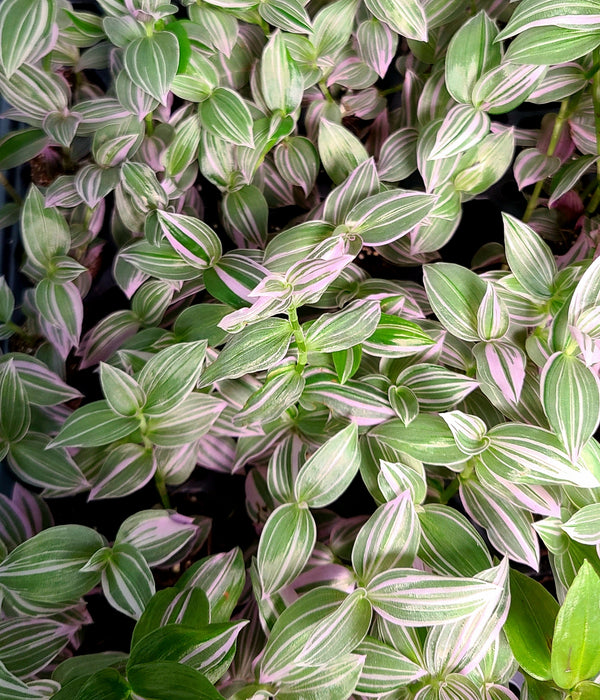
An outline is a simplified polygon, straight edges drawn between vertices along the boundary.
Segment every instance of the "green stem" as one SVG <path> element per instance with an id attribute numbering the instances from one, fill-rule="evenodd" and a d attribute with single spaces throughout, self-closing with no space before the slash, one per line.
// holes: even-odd
<path id="1" fill-rule="evenodd" d="M 155 474 L 155 485 L 160 497 L 162 505 L 166 510 L 171 508 L 170 500 L 166 485 L 164 478 L 158 468 Z"/>
<path id="2" fill-rule="evenodd" d="M 564 125 L 569 115 L 569 98 L 562 101 L 560 109 L 555 121 L 549 144 L 545 154 L 548 156 L 553 156 Z M 537 205 L 538 201 L 543 185 L 543 180 L 539 180 L 536 184 L 528 203 L 527 207 L 523 216 L 523 221 L 528 222 Z"/>
<path id="3" fill-rule="evenodd" d="M 403 86 L 404 85 L 400 84 L 395 86 L 382 90 L 379 91 L 380 96 L 385 97 L 391 94 L 397 93 L 398 92 L 402 90 Z"/>
<path id="4" fill-rule="evenodd" d="M 2 324 L 7 328 L 20 337 L 24 339 L 30 339 L 31 337 L 25 330 L 14 322 L 10 320 Z"/>
<path id="5" fill-rule="evenodd" d="M 21 205 L 22 203 L 22 199 L 11 184 L 8 181 L 4 174 L 0 172 L 0 185 L 2 185 L 6 191 L 16 204 Z"/>
<path id="6" fill-rule="evenodd" d="M 307 363 L 307 355 L 308 355 L 305 336 L 298 319 L 297 310 L 291 307 L 288 311 L 288 315 L 294 334 L 297 346 L 298 352 L 297 367 L 300 372 L 303 370 Z"/>
<path id="7" fill-rule="evenodd" d="M 335 101 L 328 89 L 325 79 L 322 79 L 319 83 L 319 87 L 326 100 L 332 103 L 336 102 Z"/>
<path id="8" fill-rule="evenodd" d="M 450 483 L 444 490 L 441 495 L 441 504 L 447 504 L 450 499 L 458 492 L 460 485 L 460 481 L 458 478 L 454 478 Z"/>
<path id="9" fill-rule="evenodd" d="M 594 109 L 594 117 L 596 140 L 596 152 L 600 156 L 600 71 L 596 71 L 593 76 L 592 81 L 592 98 Z M 586 213 L 590 214 L 594 212 L 600 203 L 600 170 L 597 165 L 597 188 L 586 208 Z M 594 64 L 597 65 L 600 61 L 600 48 L 596 48 L 593 53 Z"/>
<path id="10" fill-rule="evenodd" d="M 154 131 L 153 116 L 151 112 L 144 117 L 146 128 L 146 132 L 147 136 L 151 137 L 153 135 Z"/>

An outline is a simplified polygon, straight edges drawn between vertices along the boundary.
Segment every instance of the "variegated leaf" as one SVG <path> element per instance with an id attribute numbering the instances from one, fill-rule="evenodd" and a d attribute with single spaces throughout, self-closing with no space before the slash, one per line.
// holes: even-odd
<path id="1" fill-rule="evenodd" d="M 490 120 L 486 113 L 469 105 L 460 104 L 453 106 L 446 116 L 439 130 L 433 149 L 429 155 L 432 160 L 448 158 L 465 151 L 481 142 L 489 132 Z"/>
<path id="2" fill-rule="evenodd" d="M 172 82 L 177 72 L 179 57 L 179 44 L 174 34 L 168 31 L 158 33 L 138 39 L 128 44 L 123 57 L 123 64 L 129 76 L 134 83 L 157 100 L 164 104 Z"/>
<path id="3" fill-rule="evenodd" d="M 105 460 L 90 492 L 90 500 L 95 500 L 129 495 L 143 487 L 152 477 L 156 470 L 156 463 L 153 453 L 142 446 L 137 444 L 125 443 L 114 448 Z"/>
<path id="4" fill-rule="evenodd" d="M 395 32 L 407 38 L 426 42 L 428 37 L 427 26 L 427 18 L 421 2 L 417 0 L 410 0 L 406 2 L 398 0 L 388 3 L 377 0 L 367 0 L 366 6 L 375 17 L 386 24 Z"/>

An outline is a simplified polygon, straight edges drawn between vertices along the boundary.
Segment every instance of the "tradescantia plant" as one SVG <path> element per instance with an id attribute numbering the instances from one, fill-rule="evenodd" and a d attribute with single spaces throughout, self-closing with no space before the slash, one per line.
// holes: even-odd
<path id="1" fill-rule="evenodd" d="M 3 229 L 17 224 L 23 249 L 21 271 L 30 284 L 19 299 L 0 277 L 0 456 L 16 481 L 10 494 L 0 496 L 0 697 L 12 700 L 182 700 L 230 698 L 234 700 L 408 700 L 593 700 L 600 697 L 600 447 L 600 344 L 600 1 L 476 0 L 310 0 L 100 0 L 86 7 L 63 0 L 4 0 L 0 6 L 0 91 L 15 127 L 0 142 L 0 179 L 13 200 L 0 208 Z M 200 509 L 177 510 L 174 498 L 208 470 L 245 483 L 246 509 L 257 536 L 226 552 L 211 552 L 211 519 Z M 467 266 L 447 252 L 471 200 L 498 199 L 504 231 L 500 241 L 488 241 L 486 219 L 470 234 L 477 251 Z M 112 506 L 131 496 L 148 499 L 113 528 L 55 521 L 56 504 L 79 497 Z M 94 618 L 86 606 L 99 597 L 130 625 L 117 650 L 80 651 Z M 101 297 L 108 277 L 128 302 L 90 319 L 90 298 Z M 33 179 L 21 197 L 14 169 L 29 162 Z M 519 198 L 502 200 L 511 183 Z M 537 574 L 548 561 L 552 576 Z"/>

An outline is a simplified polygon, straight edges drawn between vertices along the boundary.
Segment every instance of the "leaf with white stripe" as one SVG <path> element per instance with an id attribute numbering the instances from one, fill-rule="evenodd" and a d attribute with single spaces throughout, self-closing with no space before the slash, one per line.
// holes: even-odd
<path id="1" fill-rule="evenodd" d="M 216 396 L 193 392 L 188 396 L 175 408 L 162 415 L 149 418 L 147 422 L 147 430 L 146 435 L 153 444 L 163 447 L 178 447 L 187 443 L 194 442 L 208 432 L 226 406 L 226 402 Z"/>
<path id="2" fill-rule="evenodd" d="M 369 158 L 356 167 L 342 183 L 333 189 L 326 198 L 322 217 L 336 226 L 344 223 L 350 211 L 358 204 L 366 198 L 379 192 L 379 181 L 374 159 Z"/>
<path id="3" fill-rule="evenodd" d="M 505 400 L 516 407 L 519 403 L 525 380 L 527 359 L 525 354 L 518 346 L 500 340 L 476 344 L 473 348 L 473 354 L 477 362 L 477 378 L 483 390 L 499 391 Z"/>
<path id="4" fill-rule="evenodd" d="M 0 365 L 0 439 L 9 442 L 18 442 L 24 437 L 29 429 L 31 418 L 31 411 L 28 398 L 23 384 L 15 367 L 13 358 Z"/>
<path id="5" fill-rule="evenodd" d="M 169 212 L 159 211 L 157 215 L 161 231 L 175 251 L 189 264 L 202 270 L 213 265 L 222 256 L 222 246 L 215 232 L 204 222 L 194 217 Z"/>
<path id="6" fill-rule="evenodd" d="M 93 529 L 79 525 L 64 525 L 46 529 L 16 547 L 0 564 L 0 583 L 10 591 L 30 601 L 65 604 L 75 600 L 89 591 L 98 583 L 100 576 L 95 572 L 82 572 L 81 568 L 97 550 L 105 545 L 105 539 Z"/>
<path id="7" fill-rule="evenodd" d="M 481 77 L 474 86 L 472 94 L 472 102 L 476 107 L 490 114 L 500 114 L 510 112 L 527 99 L 532 92 L 543 82 L 547 68 L 543 66 L 513 64 L 505 62 L 495 67 Z"/>
<path id="8" fill-rule="evenodd" d="M 515 160 L 513 168 L 515 179 L 520 190 L 528 186 L 553 175 L 558 171 L 561 165 L 560 159 L 555 156 L 549 156 L 541 152 L 536 148 L 530 148 L 522 150 Z"/>
<path id="9" fill-rule="evenodd" d="M 376 18 L 385 23 L 395 32 L 409 39 L 426 42 L 428 38 L 427 18 L 421 2 L 417 0 L 395 0 L 388 2 L 381 0 L 367 0 L 365 4 L 370 11 Z"/>
<path id="10" fill-rule="evenodd" d="M 200 535 L 203 528 L 191 518 L 165 510 L 153 509 L 138 512 L 124 520 L 117 533 L 114 544 L 129 544 L 135 547 L 144 557 L 151 567 L 157 566 L 183 555 Z"/>
<path id="11" fill-rule="evenodd" d="M 368 159 L 368 154 L 365 148 L 358 138 L 343 126 L 324 118 L 320 121 L 317 144 L 320 157 L 326 172 L 334 183 L 338 184 L 344 181 L 360 164 Z"/>
<path id="12" fill-rule="evenodd" d="M 426 477 L 423 463 L 404 454 L 401 460 L 394 462 L 390 462 L 384 459 L 379 459 L 380 471 L 377 476 L 377 482 L 383 496 L 388 501 L 402 495 L 405 491 L 409 491 L 411 499 L 415 505 L 420 504 L 424 501 L 427 489 Z"/>
<path id="13" fill-rule="evenodd" d="M 21 65 L 27 61 L 29 57 L 36 53 L 40 45 L 50 33 L 55 16 L 55 6 L 52 0 L 5 0 L 0 10 L 0 62 L 7 78 L 11 77 Z"/>
<path id="14" fill-rule="evenodd" d="M 477 457 L 488 469 L 506 480 L 518 483 L 541 484 L 571 484 L 577 486 L 594 488 L 599 485 L 597 477 L 583 466 L 571 461 L 558 438 L 552 433 L 537 426 L 515 423 L 508 423 L 495 426 L 487 432 L 488 447 Z"/>
<path id="15" fill-rule="evenodd" d="M 495 22 L 486 15 L 485 11 L 480 11 L 476 16 L 471 18 L 459 28 L 452 38 L 448 47 L 445 66 L 447 90 L 459 102 L 467 104 L 471 101 L 471 96 L 474 86 L 482 75 L 499 64 L 502 57 L 501 46 L 494 41 L 498 33 Z"/>
<path id="16" fill-rule="evenodd" d="M 100 379 L 104 395 L 111 409 L 122 416 L 133 416 L 141 407 L 145 401 L 145 396 L 138 383 L 135 379 L 123 371 L 101 361 L 100 366 Z"/>
<path id="17" fill-rule="evenodd" d="M 266 106 L 273 112 L 278 111 L 284 115 L 292 114 L 299 106 L 302 100 L 304 87 L 302 72 L 290 55 L 281 32 L 275 31 L 262 52 L 260 66 L 261 87 Z"/>
<path id="18" fill-rule="evenodd" d="M 436 195 L 401 189 L 392 189 L 369 197 L 354 206 L 345 219 L 344 223 L 349 229 L 350 234 L 358 234 L 366 245 L 381 245 L 392 242 L 405 235 L 425 218 L 431 211 L 438 199 Z"/>
<path id="19" fill-rule="evenodd" d="M 295 495 L 298 502 L 306 502 L 311 508 L 323 507 L 331 503 L 339 497 L 347 488 L 356 474 L 359 466 L 358 438 L 357 426 L 353 422 L 323 444 L 306 462 L 301 469 L 295 483 Z"/>
<path id="20" fill-rule="evenodd" d="M 166 31 L 137 39 L 128 44 L 123 56 L 123 64 L 132 82 L 164 105 L 171 85 L 178 69 L 179 57 L 179 43 L 173 33 Z"/>
<path id="21" fill-rule="evenodd" d="M 403 494 L 380 506 L 359 531 L 352 552 L 352 564 L 355 572 L 362 585 L 367 585 L 374 576 L 391 568 L 412 564 L 419 548 L 420 530 L 419 520 L 409 492 L 405 490 Z"/>
<path id="22" fill-rule="evenodd" d="M 8 671 L 2 662 L 0 662 L 0 691 L 6 700 L 43 700 L 48 697 L 47 694 L 41 694 L 35 689 L 26 684 L 13 674 Z"/>
<path id="23" fill-rule="evenodd" d="M 412 390 L 405 386 L 390 386 L 388 390 L 388 400 L 396 416 L 401 419 L 404 425 L 407 426 L 416 418 L 419 412 L 419 404 L 416 396 Z"/>
<path id="24" fill-rule="evenodd" d="M 450 263 L 436 263 L 424 267 L 424 285 L 432 308 L 439 320 L 453 335 L 464 340 L 471 341 L 479 341 L 477 312 L 483 300 L 487 290 L 487 283 L 472 271 L 458 265 Z"/>
<path id="25" fill-rule="evenodd" d="M 306 339 L 307 349 L 319 352 L 334 352 L 347 349 L 360 343 L 375 332 L 381 314 L 380 303 L 375 301 L 356 300 L 340 311 L 330 314 L 323 314 L 311 325 L 306 333 Z"/>
<path id="26" fill-rule="evenodd" d="M 589 545 L 596 545 L 600 544 L 600 504 L 594 503 L 585 506 L 578 511 L 565 523 L 560 527 L 568 534 L 570 538 L 582 544 Z"/>
<path id="27" fill-rule="evenodd" d="M 399 358 L 414 355 L 435 345 L 435 340 L 416 323 L 393 315 L 382 314 L 376 329 L 369 337 L 362 342 L 362 348 L 365 353 L 376 357 Z"/>
<path id="28" fill-rule="evenodd" d="M 545 0 L 526 0 L 517 7 L 507 25 L 498 35 L 498 39 L 504 39 L 534 28 L 549 26 L 561 28 L 590 31 L 600 29 L 600 9 L 596 0 L 566 0 L 559 5 L 554 5 Z"/>
<path id="29" fill-rule="evenodd" d="M 237 309 L 247 306 L 254 300 L 249 295 L 266 275 L 268 271 L 254 258 L 249 255 L 250 251 L 237 250 L 226 254 L 212 267 L 203 271 L 203 280 L 207 290 L 214 298 Z"/>
<path id="30" fill-rule="evenodd" d="M 155 593 L 155 584 L 150 570 L 144 557 L 136 548 L 129 544 L 120 544 L 114 546 L 107 557 L 101 576 L 101 580 L 103 592 L 110 605 L 119 611 L 137 620 L 142 614 L 145 607 Z"/>
<path id="31" fill-rule="evenodd" d="M 441 504 L 430 503 L 425 505 L 419 515 L 421 534 L 418 556 L 435 574 L 454 576 L 475 576 L 492 565 L 491 557 L 481 536 L 467 518 L 454 508 Z"/>
<path id="32" fill-rule="evenodd" d="M 392 647 L 373 637 L 367 636 L 359 646 L 354 650 L 357 654 L 365 656 L 365 660 L 357 686 L 355 691 L 371 697 L 393 692 L 399 687 L 412 684 L 427 674 L 426 670 Z"/>
<path id="33" fill-rule="evenodd" d="M 64 218 L 55 207 L 45 207 L 44 199 L 37 187 L 31 185 L 24 202 L 21 215 L 21 238 L 28 257 L 39 266 L 46 267 L 53 257 L 67 254 L 71 245 L 71 239 L 68 226 Z"/>
<path id="34" fill-rule="evenodd" d="M 486 113 L 475 108 L 470 105 L 460 104 L 452 107 L 446 116 L 439 130 L 433 149 L 429 155 L 432 160 L 447 158 L 463 152 L 476 145 L 489 133 L 490 125 L 490 120 Z"/>
<path id="35" fill-rule="evenodd" d="M 296 700 L 300 697 L 304 700 L 333 700 L 350 697 L 356 686 L 363 666 L 363 657 L 353 654 L 349 654 L 338 658 L 332 663 L 322 666 L 301 666 L 289 673 L 279 687 L 277 697 L 281 700 Z"/>
<path id="36" fill-rule="evenodd" d="M 206 595 L 210 609 L 210 621 L 215 622 L 224 622 L 228 620 L 232 613 L 243 590 L 246 578 L 245 568 L 241 550 L 236 547 L 230 551 L 208 556 L 193 564 L 182 576 L 175 586 L 182 591 L 191 588 L 195 590 L 201 589 Z"/>
<path id="37" fill-rule="evenodd" d="M 116 446 L 109 454 L 102 466 L 89 495 L 90 500 L 119 497 L 128 495 L 142 488 L 152 477 L 156 470 L 156 461 L 152 452 L 141 445 L 128 443 Z"/>
<path id="38" fill-rule="evenodd" d="M 262 18 L 267 22 L 272 25 L 288 32 L 303 34 L 307 34 L 311 32 L 311 20 L 306 10 L 300 0 L 269 0 L 259 5 L 259 12 Z"/>
<path id="39" fill-rule="evenodd" d="M 358 27 L 356 35 L 359 53 L 365 63 L 371 67 L 382 79 L 385 75 L 388 68 L 393 59 L 397 45 L 398 39 L 385 21 L 379 21 L 376 17 L 362 22 Z"/>
<path id="40" fill-rule="evenodd" d="M 233 90 L 223 87 L 218 87 L 211 93 L 210 97 L 201 103 L 199 110 L 202 126 L 216 136 L 228 142 L 238 145 L 252 147 L 253 143 L 252 125 L 253 123 L 250 111 L 245 101 Z"/>
<path id="41" fill-rule="evenodd" d="M 419 403 L 420 408 L 429 412 L 437 412 L 449 410 L 468 396 L 478 385 L 477 381 L 471 378 L 437 365 L 426 363 L 419 363 L 407 368 L 400 373 L 396 379 L 396 384 L 406 387 L 413 392 Z"/>
<path id="42" fill-rule="evenodd" d="M 268 232 L 268 216 L 269 212 L 267 202 L 261 191 L 253 185 L 246 185 L 234 191 L 226 193 L 221 202 L 221 212 L 223 223 L 230 237 L 241 245 L 246 243 L 263 248 L 266 243 Z M 211 232 L 216 241 L 218 240 L 215 234 Z"/>
<path id="43" fill-rule="evenodd" d="M 559 351 L 550 357 L 543 369 L 541 380 L 541 396 L 545 412 L 552 428 L 559 437 L 572 461 L 577 459 L 581 450 L 596 430 L 600 421 L 600 390 L 596 376 L 581 360 L 574 356 Z"/>
<path id="44" fill-rule="evenodd" d="M 532 295 L 536 298 L 544 300 L 548 299 L 552 296 L 554 288 L 554 279 L 557 273 L 556 262 L 550 248 L 532 228 L 509 214 L 503 213 L 506 258 L 512 272 L 520 284 Z"/>
<path id="45" fill-rule="evenodd" d="M 584 88 L 586 82 L 586 77 L 582 67 L 575 62 L 559 65 L 549 66 L 542 84 L 529 96 L 528 101 L 537 104 L 547 104 L 551 102 L 560 101 Z"/>
<path id="46" fill-rule="evenodd" d="M 499 551 L 515 561 L 523 563 L 537 571 L 539 566 L 540 553 L 537 535 L 533 527 L 533 519 L 531 513 L 514 505 L 509 501 L 503 501 L 494 493 L 482 487 L 475 479 L 471 478 L 460 485 L 460 496 L 468 515 L 477 523 L 486 529 L 487 535 L 492 545 Z"/>
<path id="47" fill-rule="evenodd" d="M 380 615 L 394 624 L 412 627 L 441 625 L 464 618 L 486 607 L 498 595 L 498 585 L 471 578 L 450 577 L 433 575 L 416 569 L 406 568 L 398 568 L 379 573 L 369 584 L 367 589 L 368 597 L 374 608 Z"/>
<path id="48" fill-rule="evenodd" d="M 0 623 L 0 660 L 7 670 L 19 677 L 29 677 L 45 668 L 66 646 L 73 631 L 67 624 L 50 619 L 29 617 L 7 618 Z M 7 697 L 2 693 L 3 698 Z"/>
<path id="49" fill-rule="evenodd" d="M 421 413 L 406 427 L 400 419 L 393 419 L 377 426 L 369 432 L 369 436 L 391 448 L 406 453 L 412 457 L 428 464 L 450 465 L 459 464 L 466 461 L 466 456 L 456 445 L 452 432 L 441 417 L 433 414 Z"/>
<path id="50" fill-rule="evenodd" d="M 68 447 L 92 447 L 99 446 L 113 442 L 129 435 L 138 427 L 139 422 L 136 418 L 120 416 L 111 409 L 107 401 L 96 401 L 75 410 L 64 423 L 58 434 L 49 445 L 53 447 L 63 446 Z"/>
<path id="51" fill-rule="evenodd" d="M 152 276 L 164 280 L 184 281 L 197 278 L 200 274 L 197 268 L 192 266 L 186 261 L 181 256 L 169 243 L 163 241 L 158 245 L 153 245 L 145 239 L 140 239 L 123 246 L 117 257 L 117 262 L 124 261 L 132 265 L 146 275 Z"/>
<path id="52" fill-rule="evenodd" d="M 403 127 L 393 132 L 383 143 L 381 147 L 377 168 L 380 179 L 386 182 L 397 182 L 410 176 L 417 168 L 416 148 L 418 135 L 417 129 L 410 127 Z"/>
<path id="53" fill-rule="evenodd" d="M 292 581 L 302 571 L 312 552 L 316 539 L 316 527 L 315 522 L 308 508 L 295 503 L 281 505 L 269 517 L 262 532 L 257 551 L 257 566 L 264 596 L 276 592 Z"/>
<path id="54" fill-rule="evenodd" d="M 234 425 L 249 425 L 257 423 L 266 423 L 280 418 L 288 408 L 292 408 L 302 394 L 305 384 L 305 379 L 295 365 L 286 365 L 268 374 L 262 387 L 252 394 L 234 418 Z"/>
<path id="55" fill-rule="evenodd" d="M 598 160 L 598 156 L 592 155 L 585 155 L 575 159 L 567 164 L 557 172 L 551 183 L 551 195 L 548 201 L 548 205 L 551 206 L 561 197 L 574 187 L 576 183 L 580 181 L 583 176 Z"/>

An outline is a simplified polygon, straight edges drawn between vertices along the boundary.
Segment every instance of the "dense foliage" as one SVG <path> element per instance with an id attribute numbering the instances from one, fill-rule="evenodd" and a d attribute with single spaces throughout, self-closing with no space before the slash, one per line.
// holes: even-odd
<path id="1" fill-rule="evenodd" d="M 600 0 L 332 0 L 101 0 L 85 10 L 64 0 L 4 0 L 0 6 L 0 91 L 17 126 L 0 141 L 0 180 L 15 200 L 0 207 L 0 226 L 19 224 L 27 288 L 17 306 L 10 285 L 0 277 L 0 335 L 7 351 L 0 358 L 0 454 L 16 481 L 11 497 L 0 495 L 0 697 L 7 700 L 243 699 L 332 700 L 379 698 L 390 700 L 592 700 L 600 694 L 600 444 L 594 437 L 600 418 L 600 218 Z M 253 545 L 216 553 L 204 548 L 212 525 L 204 513 L 180 514 L 170 500 L 201 469 L 246 479 L 246 507 L 258 535 Z M 128 497 L 155 483 L 147 508 L 126 516 L 114 537 L 80 523 L 54 525 L 52 500 L 84 494 L 91 501 Z M 482 244 L 468 268 L 439 255 L 459 227 L 464 202 L 494 196 L 504 219 L 504 241 Z M 86 606 L 93 593 L 135 624 L 128 652 L 77 653 L 92 621 Z M 86 298 L 101 294 L 106 269 L 130 303 L 90 322 Z M 519 188 L 522 207 L 508 211 L 494 185 L 502 180 Z M 365 494 L 347 518 L 336 514 L 336 500 L 361 485 Z M 30 160 L 32 182 L 20 198 L 10 172 Z M 547 559 L 553 576 L 543 585 L 536 573 Z M 160 571 L 172 573 L 172 586 L 156 586 Z M 87 372 L 90 391 L 83 397 L 78 377 Z M 471 236 L 483 235 L 490 222 L 483 219 Z"/>

